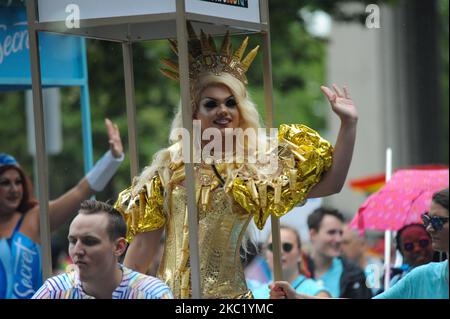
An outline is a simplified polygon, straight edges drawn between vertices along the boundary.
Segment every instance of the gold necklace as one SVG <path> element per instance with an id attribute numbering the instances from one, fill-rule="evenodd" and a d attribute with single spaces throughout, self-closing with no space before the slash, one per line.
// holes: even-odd
<path id="1" fill-rule="evenodd" d="M 216 173 L 210 165 L 206 166 L 205 164 L 201 164 L 194 167 L 196 174 L 196 179 L 197 185 L 201 185 L 197 189 L 197 204 L 200 200 L 200 207 L 205 211 L 208 207 L 210 202 L 211 192 L 221 184 L 221 182 L 216 175 Z"/>

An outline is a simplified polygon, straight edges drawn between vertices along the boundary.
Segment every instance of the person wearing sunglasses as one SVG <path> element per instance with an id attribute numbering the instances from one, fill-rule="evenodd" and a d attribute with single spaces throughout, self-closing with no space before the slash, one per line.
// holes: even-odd
<path id="1" fill-rule="evenodd" d="M 313 279 L 309 278 L 309 271 L 305 268 L 304 257 L 303 252 L 302 254 L 300 237 L 296 229 L 286 225 L 282 225 L 280 228 L 282 275 L 283 279 L 290 283 L 296 292 L 311 295 L 326 298 L 332 297 L 326 288 L 319 284 Z M 272 237 L 270 235 L 264 247 L 265 257 L 273 274 L 273 250 Z M 251 290 L 255 299 L 268 299 L 270 290 L 269 289 L 268 284 L 264 284 Z"/>
<path id="2" fill-rule="evenodd" d="M 311 254 L 307 260 L 307 267 L 313 277 L 318 283 L 322 283 L 330 293 L 332 298 L 371 299 L 372 293 L 366 284 L 366 278 L 363 270 L 356 264 L 342 257 L 342 245 L 343 241 L 344 217 L 338 210 L 324 207 L 319 207 L 310 214 L 307 220 L 312 247 Z M 287 281 L 278 281 L 270 285 L 270 299 L 293 298 L 300 296 L 303 298 L 322 298 L 319 296 L 313 296 L 310 294 L 300 293 Z"/>
<path id="3" fill-rule="evenodd" d="M 397 233 L 396 238 L 396 243 L 397 249 L 400 253 L 403 259 L 402 265 L 391 270 L 391 274 L 390 287 L 395 284 L 414 268 L 428 263 L 433 260 L 433 252 L 430 235 L 422 223 L 414 223 L 403 226 Z"/>
<path id="4" fill-rule="evenodd" d="M 448 260 L 440 262 L 431 262 L 414 268 L 407 274 L 396 284 L 381 294 L 374 297 L 377 299 L 449 299 L 449 271 Z M 448 257 L 449 247 L 449 212 L 448 208 L 449 194 L 449 189 L 447 188 L 434 194 L 432 200 L 429 211 L 422 215 L 423 224 L 427 232 L 431 235 L 432 249 L 441 252 L 445 252 Z M 404 248 L 412 249 L 408 245 Z M 403 245 L 408 244 L 404 240 Z M 423 241 L 422 245 L 426 245 Z"/>
<path id="5" fill-rule="evenodd" d="M 412 270 L 396 284 L 372 299 L 449 299 L 449 267 L 448 260 L 439 262 L 432 262 L 417 267 Z M 422 215 L 422 219 L 427 231 L 431 234 L 432 248 L 437 251 L 444 252 L 448 255 L 449 249 L 449 189 L 447 188 L 433 194 L 432 200 L 429 212 Z M 316 299 L 320 297 L 297 293 L 288 282 L 282 281 L 277 281 L 270 286 L 270 299 Z"/>

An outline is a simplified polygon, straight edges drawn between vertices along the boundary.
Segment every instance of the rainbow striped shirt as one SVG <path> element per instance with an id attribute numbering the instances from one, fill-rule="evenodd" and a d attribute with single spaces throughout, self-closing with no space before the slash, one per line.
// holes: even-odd
<path id="1" fill-rule="evenodd" d="M 120 264 L 123 273 L 122 280 L 119 286 L 112 292 L 112 299 L 173 299 L 172 293 L 169 287 L 157 278 L 133 271 Z M 45 281 L 43 285 L 34 295 L 31 299 L 94 299 L 96 298 L 86 294 L 83 289 L 77 272 L 75 270 L 56 276 L 50 278 Z"/>

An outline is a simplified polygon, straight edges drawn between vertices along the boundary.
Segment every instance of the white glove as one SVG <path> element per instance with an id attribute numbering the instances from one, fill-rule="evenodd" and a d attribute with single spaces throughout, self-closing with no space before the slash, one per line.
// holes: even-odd
<path id="1" fill-rule="evenodd" d="M 104 155 L 94 166 L 89 172 L 86 176 L 88 182 L 91 189 L 97 192 L 102 191 L 114 175 L 123 161 L 125 156 L 123 152 L 120 158 L 114 158 L 114 157 L 109 149 Z"/>

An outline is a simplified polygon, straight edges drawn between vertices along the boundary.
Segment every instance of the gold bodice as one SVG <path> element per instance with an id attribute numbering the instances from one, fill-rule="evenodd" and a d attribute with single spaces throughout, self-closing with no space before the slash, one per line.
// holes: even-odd
<path id="1" fill-rule="evenodd" d="M 199 207 L 199 254 L 201 283 L 204 298 L 236 298 L 242 296 L 248 292 L 240 258 L 240 245 L 251 216 L 238 204 L 228 196 L 222 188 L 218 188 L 211 193 L 210 205 L 204 210 Z M 171 288 L 176 298 L 190 298 L 189 278 L 190 274 L 188 254 L 184 249 L 188 247 L 189 236 L 183 236 L 182 230 L 187 228 L 186 191 L 183 186 L 174 186 L 170 200 L 170 212 L 167 216 L 166 223 L 166 236 L 164 252 L 158 273 L 158 277 L 165 281 Z"/>
<path id="2" fill-rule="evenodd" d="M 197 167 L 196 195 L 199 218 L 199 241 L 200 275 L 204 298 L 243 298 L 252 297 L 247 288 L 240 259 L 240 249 L 242 240 L 247 227 L 252 218 L 259 229 L 263 228 L 267 218 L 271 215 L 281 217 L 296 206 L 304 204 L 311 188 L 319 182 L 322 175 L 331 165 L 333 148 L 313 130 L 303 125 L 281 125 L 279 132 L 279 148 L 275 150 L 278 157 L 279 170 L 273 175 L 262 178 L 256 174 L 246 174 L 245 166 L 237 166 L 237 174 L 233 175 L 229 165 L 239 164 L 223 164 L 216 173 L 204 167 Z M 158 173 L 149 180 L 145 180 L 145 186 L 137 190 L 131 187 L 120 193 L 115 206 L 123 215 L 128 225 L 127 239 L 130 243 L 136 234 L 150 231 L 165 227 L 166 237 L 164 251 L 158 274 L 171 288 L 175 298 L 190 298 L 189 235 L 186 203 L 187 197 L 184 185 L 184 165 L 171 163 L 169 167 L 171 171 L 170 181 L 163 181 Z"/>

